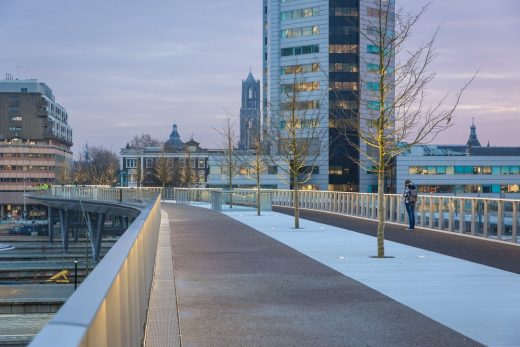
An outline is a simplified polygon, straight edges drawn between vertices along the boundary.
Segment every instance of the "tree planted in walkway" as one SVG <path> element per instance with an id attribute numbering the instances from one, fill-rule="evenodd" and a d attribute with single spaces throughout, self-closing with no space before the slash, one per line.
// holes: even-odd
<path id="1" fill-rule="evenodd" d="M 449 94 L 438 100 L 428 99 L 428 88 L 435 76 L 431 66 L 435 56 L 434 45 L 438 30 L 425 42 L 414 49 L 410 49 L 409 40 L 413 29 L 429 5 L 424 6 L 418 13 L 412 14 L 402 10 L 395 11 L 394 1 L 385 0 L 373 0 L 372 11 L 376 15 L 360 29 L 360 41 L 371 54 L 367 54 L 367 60 L 361 62 L 361 71 L 358 98 L 360 112 L 356 115 L 344 114 L 343 120 L 345 140 L 359 153 L 359 160 L 352 156 L 362 168 L 377 174 L 378 190 L 378 204 L 377 257 L 384 257 L 384 230 L 386 214 L 384 199 L 385 187 L 385 179 L 389 173 L 389 167 L 396 156 L 409 150 L 413 145 L 430 142 L 441 132 L 451 126 L 451 122 L 462 95 L 473 79 L 469 81 L 452 96 L 453 100 L 448 100 Z"/>
<path id="2" fill-rule="evenodd" d="M 328 126 L 323 102 L 327 95 L 327 92 L 320 92 L 320 81 L 308 81 L 302 72 L 295 71 L 293 75 L 287 76 L 291 79 L 282 81 L 280 102 L 276 105 L 268 105 L 268 118 L 269 124 L 267 134 L 267 141 L 271 147 L 267 159 L 279 168 L 280 178 L 290 185 L 292 192 L 292 197 L 294 209 L 294 228 L 299 229 L 299 189 L 312 178 L 312 174 L 319 170 L 319 164 L 325 162 L 328 156 L 326 139 Z"/>
<path id="3" fill-rule="evenodd" d="M 236 121 L 231 114 L 227 113 L 223 128 L 215 128 L 221 139 L 223 150 L 223 154 L 220 159 L 221 174 L 226 177 L 229 194 L 229 204 L 231 209 L 233 206 L 233 177 L 239 174 L 242 163 L 243 165 L 243 160 L 240 156 L 238 150 L 237 152 L 238 137 L 236 133 Z"/>

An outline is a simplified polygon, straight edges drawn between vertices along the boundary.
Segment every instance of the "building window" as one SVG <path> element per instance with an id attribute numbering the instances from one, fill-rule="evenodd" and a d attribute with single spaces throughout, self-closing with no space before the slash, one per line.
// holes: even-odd
<path id="1" fill-rule="evenodd" d="M 367 53 L 374 54 L 379 54 L 380 52 L 380 51 L 379 47 L 378 47 L 374 45 L 367 45 Z"/>
<path id="2" fill-rule="evenodd" d="M 20 127 L 9 127 L 9 130 L 14 132 L 18 132 L 22 131 L 22 128 Z"/>
<path id="3" fill-rule="evenodd" d="M 281 87 L 281 92 L 285 94 L 297 92 L 303 92 L 314 91 L 319 90 L 319 82 L 313 81 L 315 82 L 304 82 L 293 84 L 283 84 Z"/>
<path id="4" fill-rule="evenodd" d="M 270 174 L 277 174 L 278 172 L 278 167 L 275 165 L 271 166 L 268 166 L 267 173 Z"/>
<path id="5" fill-rule="evenodd" d="M 358 90 L 358 86 L 357 82 L 331 82 L 330 85 L 330 90 L 337 91 L 356 91 Z"/>
<path id="6" fill-rule="evenodd" d="M 339 176 L 343 174 L 343 168 L 340 166 L 330 166 L 329 169 L 329 175 L 334 175 Z"/>
<path id="7" fill-rule="evenodd" d="M 12 119 L 10 120 L 15 121 L 22 121 L 22 117 L 20 116 L 14 116 L 10 118 Z"/>
<path id="8" fill-rule="evenodd" d="M 354 110 L 358 109 L 359 106 L 358 101 L 340 100 L 342 101 L 335 101 L 331 102 L 332 109 L 333 108 L 337 109 L 350 110 Z"/>
<path id="9" fill-rule="evenodd" d="M 371 101 L 367 101 L 367 107 L 371 110 L 375 110 L 379 111 L 381 106 L 381 103 L 379 101 L 375 101 L 369 100 Z"/>
<path id="10" fill-rule="evenodd" d="M 281 13 L 281 19 L 282 21 L 289 20 L 311 17 L 319 15 L 319 9 L 317 8 L 303 8 L 305 9 L 300 9 L 289 11 L 285 11 Z"/>
<path id="11" fill-rule="evenodd" d="M 349 7 L 336 7 L 331 9 L 331 15 L 338 16 L 358 16 L 358 12 L 357 8 Z"/>
<path id="12" fill-rule="evenodd" d="M 373 64 L 369 63 L 368 65 L 367 63 L 367 68 L 368 72 L 372 72 L 371 73 L 375 72 L 379 72 L 380 70 L 380 65 L 378 64 Z"/>
<path id="13" fill-rule="evenodd" d="M 154 166 L 154 162 L 153 158 L 146 158 L 145 163 L 145 167 L 148 168 L 153 168 Z"/>
<path id="14" fill-rule="evenodd" d="M 294 74 L 304 73 L 315 72 L 319 72 L 320 68 L 319 63 L 310 63 L 312 64 L 293 65 L 289 66 L 285 66 L 281 68 L 281 72 L 283 75 Z"/>
<path id="15" fill-rule="evenodd" d="M 358 52 L 358 46 L 356 45 L 329 45 L 329 53 L 348 53 L 357 54 Z"/>
<path id="16" fill-rule="evenodd" d="M 293 28 L 284 30 L 281 31 L 281 37 L 285 39 L 308 36 L 319 35 L 319 26 L 315 25 L 313 26 L 309 26 L 297 28 Z"/>
<path id="17" fill-rule="evenodd" d="M 198 159 L 198 168 L 205 168 L 205 159 Z"/>
<path id="18" fill-rule="evenodd" d="M 379 91 L 379 88 L 380 84 L 376 82 L 367 82 L 366 84 L 366 88 L 371 91 Z"/>
<path id="19" fill-rule="evenodd" d="M 127 158 L 126 161 L 126 168 L 137 168 L 137 159 L 133 158 Z"/>
<path id="20" fill-rule="evenodd" d="M 315 109 L 319 108 L 319 102 L 317 101 L 301 101 L 297 102 L 290 102 L 282 103 L 281 107 L 282 111 L 303 110 Z"/>
<path id="21" fill-rule="evenodd" d="M 23 93 L 27 93 L 28 91 L 28 89 L 26 88 L 21 88 L 21 92 Z"/>
<path id="22" fill-rule="evenodd" d="M 319 53 L 319 45 L 310 45 L 306 46 L 303 46 L 284 48 L 281 49 L 281 56 L 286 56 L 299 55 L 308 54 Z"/>
<path id="23" fill-rule="evenodd" d="M 332 73 L 333 72 L 351 72 L 353 73 L 358 72 L 358 68 L 357 64 L 349 63 L 331 63 L 330 68 Z"/>

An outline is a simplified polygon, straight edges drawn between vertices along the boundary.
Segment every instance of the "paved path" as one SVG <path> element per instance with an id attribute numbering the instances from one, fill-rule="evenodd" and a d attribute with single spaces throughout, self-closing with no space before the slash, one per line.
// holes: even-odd
<path id="1" fill-rule="evenodd" d="M 360 283 L 247 226 L 224 215 L 205 209 L 180 205 L 163 204 L 163 208 L 168 212 L 173 233 L 172 238 L 182 346 L 480 346 L 476 342 Z"/>
<path id="2" fill-rule="evenodd" d="M 520 346 L 520 331 L 518 327 L 518 317 L 520 317 L 520 276 L 515 273 L 387 240 L 385 242 L 386 254 L 394 258 L 380 259 L 370 257 L 376 254 L 376 238 L 359 232 L 302 219 L 300 220 L 301 229 L 292 229 L 293 217 L 276 212 L 265 212 L 260 218 L 252 211 L 239 213 L 226 213 L 231 217 L 246 224 L 341 273 L 463 334 L 489 346 Z M 408 239 L 420 238 L 424 230 L 417 230 L 412 233 L 406 233 Z M 456 237 L 451 242 L 460 242 L 467 238 Z M 493 245 L 502 246 L 498 243 L 489 242 Z M 375 229 L 373 222 L 371 228 Z"/>
<path id="3" fill-rule="evenodd" d="M 406 226 L 391 224 L 385 224 L 385 239 L 407 245 L 485 265 L 520 274 L 520 246 L 497 242 L 492 242 L 474 237 L 466 237 L 458 235 L 425 229 L 416 226 L 415 232 L 405 231 Z M 371 236 L 376 236 L 377 222 L 338 214 L 302 209 L 300 212 L 301 218 L 354 231 Z M 274 210 L 293 216 L 292 208 L 282 207 L 275 207 Z"/>

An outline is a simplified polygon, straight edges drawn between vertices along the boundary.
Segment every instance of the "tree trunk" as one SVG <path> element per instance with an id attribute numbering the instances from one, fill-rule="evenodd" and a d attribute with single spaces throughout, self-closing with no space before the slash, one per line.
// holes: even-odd
<path id="1" fill-rule="evenodd" d="M 382 259 L 385 255 L 384 246 L 384 238 L 385 216 L 385 205 L 384 201 L 385 197 L 384 192 L 384 176 L 385 168 L 383 154 L 381 149 L 379 152 L 378 185 L 378 218 L 377 241 L 377 256 Z"/>
<path id="2" fill-rule="evenodd" d="M 233 191 L 232 180 L 232 168 L 230 163 L 229 166 L 229 182 L 228 180 L 229 188 L 229 205 L 232 210 L 233 207 L 233 196 L 232 189 Z M 230 162 L 231 164 L 231 161 Z"/>
<path id="3" fill-rule="evenodd" d="M 298 178 L 296 174 L 293 179 L 293 197 L 294 217 L 294 227 L 295 229 L 299 229 L 299 199 L 298 182 Z"/>
<path id="4" fill-rule="evenodd" d="M 257 169 L 257 173 L 256 177 L 257 181 L 257 192 L 256 196 L 257 210 L 257 215 L 260 216 L 261 212 L 261 205 L 260 207 L 261 200 L 260 193 L 261 195 L 260 182 L 260 176 L 258 168 Z"/>

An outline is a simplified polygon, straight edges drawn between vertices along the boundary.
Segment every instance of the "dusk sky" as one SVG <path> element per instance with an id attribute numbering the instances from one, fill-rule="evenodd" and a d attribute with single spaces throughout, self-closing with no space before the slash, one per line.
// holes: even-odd
<path id="1" fill-rule="evenodd" d="M 0 71 L 2 80 L 7 72 L 20 79 L 35 78 L 46 83 L 52 88 L 58 102 L 68 110 L 74 138 L 75 153 L 87 142 L 92 145 L 102 145 L 116 152 L 136 134 L 148 133 L 165 141 L 173 123 L 177 123 L 184 142 L 192 135 L 204 147 L 217 147 L 220 141 L 214 128 L 222 127 L 226 111 L 238 115 L 240 106 L 241 80 L 247 76 L 250 66 L 255 78 L 261 78 L 262 20 L 261 1 L 206 0 L 179 2 L 172 1 L 92 0 L 0 0 Z M 437 143 L 465 143 L 473 116 L 476 122 L 478 135 L 482 144 L 520 146 L 520 0 L 435 0 L 418 26 L 411 43 L 427 39 L 439 24 L 443 24 L 436 45 L 438 55 L 434 67 L 438 74 L 431 91 L 433 97 L 456 91 L 478 69 L 480 73 L 465 95 L 455 118 L 455 125 L 436 139 Z M 413 10 L 424 2 L 415 0 L 397 0 L 397 5 Z"/>

